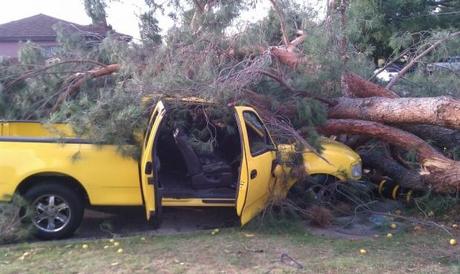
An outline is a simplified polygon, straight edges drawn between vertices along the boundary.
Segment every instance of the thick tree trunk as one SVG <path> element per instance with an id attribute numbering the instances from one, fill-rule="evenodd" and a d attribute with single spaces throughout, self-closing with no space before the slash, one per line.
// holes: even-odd
<path id="1" fill-rule="evenodd" d="M 438 126 L 428 125 L 401 125 L 397 125 L 397 126 L 422 138 L 433 142 L 433 144 L 441 149 L 447 148 L 449 149 L 454 148 L 460 146 L 460 130 L 455 130 L 442 127 Z"/>
<path id="2" fill-rule="evenodd" d="M 378 97 L 395 98 L 399 98 L 400 96 L 392 91 L 369 81 L 353 73 L 349 73 L 342 76 L 342 91 L 345 96 L 359 98 Z M 410 132 L 426 140 L 433 141 L 436 146 L 442 149 L 445 148 L 452 148 L 460 145 L 460 130 L 454 130 L 439 126 L 431 125 L 410 125 L 398 124 L 394 127 L 398 127 Z"/>
<path id="3" fill-rule="evenodd" d="M 416 190 L 426 190 L 427 186 L 425 182 L 423 177 L 418 172 L 408 169 L 403 166 L 399 164 L 393 159 L 384 154 L 382 151 L 374 150 L 368 150 L 366 151 L 359 151 L 359 155 L 360 155 L 363 161 L 364 165 L 375 169 L 380 171 L 387 176 L 391 177 L 394 181 L 403 187 Z"/>
<path id="4" fill-rule="evenodd" d="M 337 103 L 334 107 L 330 108 L 328 113 L 330 118 L 355 119 L 397 124 L 399 123 L 416 124 L 424 124 L 437 125 L 452 128 L 460 129 L 460 101 L 447 97 L 443 96 L 441 97 L 417 98 L 385 98 L 381 97 L 361 98 L 356 99 L 343 97 L 338 99 Z"/>
<path id="5" fill-rule="evenodd" d="M 422 139 L 412 134 L 399 129 L 388 126 L 375 122 L 358 120 L 338 119 L 329 119 L 320 129 L 323 133 L 330 134 L 338 134 L 345 133 L 369 136 L 395 145 L 408 150 L 416 150 L 422 170 L 421 175 L 423 175 L 427 182 L 431 183 L 434 190 L 440 192 L 456 192 L 460 186 L 460 163 L 449 159 L 432 147 Z"/>
<path id="6" fill-rule="evenodd" d="M 368 121 L 347 119 L 329 119 L 325 124 L 320 127 L 320 129 L 323 133 L 330 134 L 338 134 L 345 133 L 368 136 L 382 140 L 398 146 L 408 150 L 412 150 L 416 151 L 421 159 L 427 159 L 435 157 L 440 158 L 445 158 L 443 155 L 432 147 L 422 139 L 412 134 L 399 129 L 384 125 L 380 123 Z"/>

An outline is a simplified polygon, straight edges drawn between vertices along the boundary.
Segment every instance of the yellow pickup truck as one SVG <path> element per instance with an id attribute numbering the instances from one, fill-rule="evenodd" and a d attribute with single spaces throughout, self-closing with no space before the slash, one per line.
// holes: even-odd
<path id="1" fill-rule="evenodd" d="M 144 206 L 147 220 L 158 222 L 161 208 L 167 206 L 234 207 L 243 225 L 264 209 L 271 193 L 285 193 L 296 180 L 285 175 L 290 168 L 276 161 L 292 151 L 292 145 L 275 145 L 261 119 L 253 108 L 242 106 L 229 107 L 225 123 L 211 119 L 204 104 L 189 102 L 185 103 L 181 111 L 177 111 L 177 104 L 171 105 L 166 101 L 159 101 L 154 108 L 143 137 L 140 160 L 122 156 L 117 151 L 118 146 L 107 144 L 95 144 L 86 139 L 75 136 L 69 126 L 64 124 L 43 124 L 36 122 L 5 121 L 0 123 L 0 200 L 7 202 L 17 193 L 30 202 L 33 227 L 36 236 L 46 239 L 69 237 L 79 226 L 86 206 Z M 311 151 L 306 150 L 302 153 L 306 174 L 329 174 L 341 180 L 359 179 L 361 175 L 361 161 L 358 155 L 345 145 L 332 141 L 323 141 L 321 157 Z M 208 132 L 208 138 L 197 135 Z"/>

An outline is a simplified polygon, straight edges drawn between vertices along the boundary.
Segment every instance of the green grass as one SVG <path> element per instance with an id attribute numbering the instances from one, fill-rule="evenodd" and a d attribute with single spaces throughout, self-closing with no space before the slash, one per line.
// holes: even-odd
<path id="1" fill-rule="evenodd" d="M 213 236 L 210 231 L 170 236 L 139 236 L 115 239 L 120 245 L 116 246 L 107 239 L 25 243 L 0 247 L 0 273 L 144 273 L 263 273 L 291 273 L 295 272 L 318 273 L 405 273 L 409 272 L 422 273 L 458 273 L 460 269 L 459 260 L 460 248 L 449 246 L 449 237 L 432 231 L 419 233 L 407 232 L 395 235 L 392 239 L 385 238 L 383 234 L 378 238 L 359 240 L 334 239 L 310 235 L 299 227 L 287 227 L 276 230 L 251 228 L 244 230 L 226 228 Z M 287 254 L 303 265 L 303 269 L 296 268 L 292 262 L 281 263 L 280 258 L 283 253 Z M 359 250 L 363 248 L 367 250 L 367 255 L 360 255 Z M 122 253 L 116 252 L 120 248 L 124 249 Z"/>

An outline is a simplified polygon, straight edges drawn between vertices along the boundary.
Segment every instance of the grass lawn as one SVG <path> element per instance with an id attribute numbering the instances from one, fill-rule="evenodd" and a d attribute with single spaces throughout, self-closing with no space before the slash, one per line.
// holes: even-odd
<path id="1" fill-rule="evenodd" d="M 460 273 L 460 246 L 449 246 L 449 236 L 432 231 L 416 232 L 405 232 L 395 235 L 389 240 L 384 232 L 378 237 L 359 240 L 333 239 L 320 236 L 315 236 L 298 227 L 291 227 L 271 231 L 256 229 L 224 229 L 214 234 L 209 231 L 167 236 L 135 236 L 111 240 L 107 239 L 25 243 L 0 247 L 0 273 L 185 273 L 292 273 L 296 272 L 319 273 Z M 367 254 L 360 254 L 360 249 L 365 249 Z"/>

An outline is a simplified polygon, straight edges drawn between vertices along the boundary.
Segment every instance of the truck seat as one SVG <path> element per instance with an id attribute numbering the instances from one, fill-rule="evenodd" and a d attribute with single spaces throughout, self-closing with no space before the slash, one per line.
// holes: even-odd
<path id="1" fill-rule="evenodd" d="M 231 167 L 226 162 L 214 155 L 213 159 L 206 157 L 198 157 L 198 156 L 192 147 L 187 141 L 188 137 L 183 130 L 176 128 L 173 134 L 175 142 L 184 159 L 187 169 L 187 174 L 191 179 L 192 188 L 199 189 L 217 187 L 231 187 L 233 177 Z"/>

